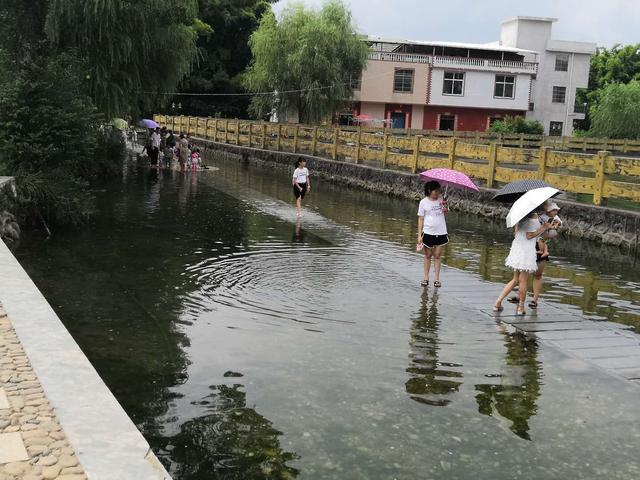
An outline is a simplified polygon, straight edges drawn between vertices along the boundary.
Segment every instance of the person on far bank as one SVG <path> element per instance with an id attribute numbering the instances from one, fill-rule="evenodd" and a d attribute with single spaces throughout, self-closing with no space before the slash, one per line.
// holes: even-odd
<path id="1" fill-rule="evenodd" d="M 296 214 L 299 218 L 302 214 L 302 202 L 305 196 L 311 190 L 310 179 L 310 174 L 306 166 L 306 159 L 298 159 L 296 162 L 292 180 L 293 188 L 293 192 L 296 199 Z"/>
<path id="2" fill-rule="evenodd" d="M 540 224 L 538 216 L 534 211 L 518 223 L 514 230 L 514 239 L 511 246 L 510 251 L 505 261 L 505 265 L 513 269 L 514 273 L 513 278 L 506 284 L 494 305 L 493 312 L 500 312 L 504 310 L 502 303 L 516 285 L 519 285 L 518 296 L 518 306 L 516 310 L 516 315 L 525 315 L 525 304 L 527 292 L 528 278 L 529 274 L 532 274 L 538 270 L 537 255 L 537 239 L 553 226 L 548 223 Z"/>
<path id="3" fill-rule="evenodd" d="M 433 259 L 435 276 L 434 287 L 438 288 L 441 287 L 440 277 L 441 265 L 441 258 L 444 247 L 449 241 L 448 233 L 446 224 L 445 215 L 448 211 L 447 202 L 441 195 L 441 186 L 439 182 L 434 181 L 430 181 L 425 184 L 425 197 L 420 201 L 418 211 L 418 239 L 417 250 L 423 252 L 424 256 L 424 275 L 421 285 L 428 287 L 432 260 Z"/>

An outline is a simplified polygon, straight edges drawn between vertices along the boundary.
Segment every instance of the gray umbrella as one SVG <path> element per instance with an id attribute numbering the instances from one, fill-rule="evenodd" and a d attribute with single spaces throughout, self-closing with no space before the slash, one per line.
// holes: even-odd
<path id="1" fill-rule="evenodd" d="M 519 199 L 523 194 L 531 190 L 539 188 L 550 187 L 547 183 L 541 180 L 521 180 L 519 181 L 511 182 L 499 190 L 492 198 L 494 200 L 501 203 L 512 203 Z"/>

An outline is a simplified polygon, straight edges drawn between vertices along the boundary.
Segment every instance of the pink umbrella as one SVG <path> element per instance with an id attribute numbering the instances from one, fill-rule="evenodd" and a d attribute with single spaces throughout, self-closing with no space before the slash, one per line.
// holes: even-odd
<path id="1" fill-rule="evenodd" d="M 438 168 L 432 169 L 420 173 L 420 178 L 425 181 L 437 181 L 447 187 L 461 188 L 479 192 L 479 188 L 475 184 L 466 174 L 455 170 L 443 168 Z"/>

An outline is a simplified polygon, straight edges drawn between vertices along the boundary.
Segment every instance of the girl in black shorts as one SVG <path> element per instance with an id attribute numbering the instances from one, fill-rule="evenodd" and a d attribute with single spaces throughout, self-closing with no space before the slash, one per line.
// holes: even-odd
<path id="1" fill-rule="evenodd" d="M 308 170 L 306 167 L 306 159 L 299 159 L 296 163 L 296 168 L 293 174 L 292 185 L 293 183 L 293 192 L 296 199 L 296 213 L 299 218 L 302 213 L 302 201 L 304 197 L 311 189 L 310 182 L 310 175 Z"/>
<path id="2" fill-rule="evenodd" d="M 419 221 L 418 244 L 418 250 L 422 250 L 424 254 L 424 276 L 421 285 L 428 286 L 432 257 L 434 261 L 435 276 L 434 287 L 439 288 L 441 284 L 440 280 L 441 258 L 444 247 L 449 241 L 445 217 L 447 211 L 446 200 L 441 197 L 441 187 L 439 183 L 434 181 L 430 181 L 425 184 L 425 197 L 420 202 L 418 212 Z"/>

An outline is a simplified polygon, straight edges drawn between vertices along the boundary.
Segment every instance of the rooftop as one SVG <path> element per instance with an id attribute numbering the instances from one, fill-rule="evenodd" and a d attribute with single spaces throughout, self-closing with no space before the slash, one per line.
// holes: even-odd
<path id="1" fill-rule="evenodd" d="M 502 24 L 508 23 L 520 20 L 523 21 L 534 21 L 550 23 L 554 23 L 558 21 L 558 18 L 548 17 L 523 16 L 514 16 L 516 17 L 511 17 L 504 20 Z"/>
<path id="2" fill-rule="evenodd" d="M 404 45 L 429 46 L 449 48 L 458 48 L 463 49 L 478 50 L 524 54 L 539 53 L 534 51 L 512 47 L 502 46 L 495 42 L 483 44 L 440 41 L 423 41 L 395 39 L 369 35 L 365 37 L 365 41 L 376 43 L 382 43 Z"/>

